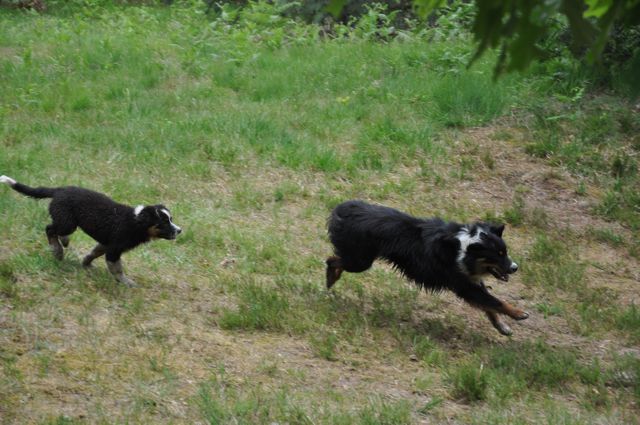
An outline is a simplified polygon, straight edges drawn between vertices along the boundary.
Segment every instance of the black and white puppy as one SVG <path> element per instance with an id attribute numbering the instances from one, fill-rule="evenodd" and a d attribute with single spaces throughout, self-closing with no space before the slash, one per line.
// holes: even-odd
<path id="1" fill-rule="evenodd" d="M 332 212 L 328 221 L 328 231 L 336 255 L 327 259 L 326 279 L 328 288 L 332 287 L 344 271 L 356 273 L 366 271 L 377 258 L 384 259 L 421 287 L 435 291 L 446 289 L 451 291 L 471 305 L 484 311 L 495 328 L 504 335 L 511 335 L 511 328 L 500 320 L 498 314 L 503 314 L 517 320 L 527 319 L 528 314 L 491 295 L 482 280 L 485 276 L 492 275 L 498 279 L 508 281 L 509 274 L 515 273 L 519 267 L 507 256 L 507 247 L 502 237 L 504 225 L 497 226 L 487 223 L 460 224 L 453 222 L 446 222 L 438 218 L 423 219 L 414 217 L 391 208 L 358 201 L 347 201 L 337 206 Z"/>
<path id="2" fill-rule="evenodd" d="M 94 259 L 105 254 L 107 267 L 118 281 L 128 286 L 135 286 L 134 282 L 125 275 L 120 257 L 123 253 L 132 249 L 141 244 L 157 238 L 173 240 L 183 231 L 173 223 L 169 210 L 161 204 L 156 205 L 132 207 L 118 203 L 103 194 L 80 187 L 70 186 L 54 188 L 37 187 L 33 188 L 17 182 L 13 179 L 3 175 L 0 179 L 0 183 L 5 183 L 18 192 L 36 199 L 52 198 L 48 209 L 53 222 L 46 226 L 46 234 L 51 248 L 56 259 L 63 260 L 63 246 L 67 247 L 69 243 L 69 236 L 79 227 L 98 243 L 82 262 L 83 266 L 89 267 Z"/>

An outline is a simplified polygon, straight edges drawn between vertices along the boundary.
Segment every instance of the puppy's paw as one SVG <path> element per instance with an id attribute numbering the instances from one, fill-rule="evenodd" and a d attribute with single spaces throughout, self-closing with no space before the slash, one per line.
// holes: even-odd
<path id="1" fill-rule="evenodd" d="M 529 313 L 524 311 L 519 311 L 517 315 L 513 317 L 515 320 L 519 320 L 518 321 L 527 319 L 529 317 Z"/>
<path id="2" fill-rule="evenodd" d="M 51 249 L 52 253 L 55 259 L 59 261 L 63 260 L 64 253 L 63 252 L 63 248 L 59 245 L 57 245 L 53 246 L 52 244 Z"/>
<path id="3" fill-rule="evenodd" d="M 136 282 L 125 276 L 123 276 L 121 280 L 120 278 L 120 282 L 124 284 L 126 286 L 130 288 L 133 288 L 138 286 Z"/>

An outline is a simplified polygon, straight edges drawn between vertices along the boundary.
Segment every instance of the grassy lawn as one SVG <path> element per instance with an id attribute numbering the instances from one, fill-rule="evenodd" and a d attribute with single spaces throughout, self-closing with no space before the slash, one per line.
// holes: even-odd
<path id="1" fill-rule="evenodd" d="M 0 11 L 0 172 L 32 186 L 83 185 L 131 205 L 165 203 L 184 232 L 175 242 L 157 241 L 122 256 L 127 273 L 140 285 L 132 290 L 116 283 L 101 260 L 88 272 L 79 264 L 94 242 L 78 231 L 63 262 L 56 262 L 48 251 L 44 229 L 49 220 L 46 205 L 0 187 L 0 423 L 77 424 L 87 423 L 378 424 L 443 423 L 639 423 L 640 411 L 640 180 L 638 176 L 640 117 L 637 107 L 619 95 L 590 89 L 588 75 L 558 61 L 492 82 L 492 57 L 465 68 L 472 46 L 464 37 L 448 42 L 428 42 L 425 37 L 409 33 L 390 42 L 373 41 L 357 32 L 339 39 L 320 39 L 316 28 L 283 20 L 265 24 L 258 9 L 233 25 L 220 20 L 212 22 L 188 8 L 87 9 L 61 15 Z M 420 215 L 459 220 L 492 219 L 508 222 L 504 237 L 522 270 L 506 285 L 491 281 L 495 294 L 532 313 L 527 321 L 512 323 L 513 337 L 499 336 L 483 316 L 451 295 L 419 292 L 384 263 L 358 275 L 345 275 L 330 294 L 324 288 L 324 260 L 331 252 L 324 225 L 331 207 L 349 198 L 364 199 Z"/>

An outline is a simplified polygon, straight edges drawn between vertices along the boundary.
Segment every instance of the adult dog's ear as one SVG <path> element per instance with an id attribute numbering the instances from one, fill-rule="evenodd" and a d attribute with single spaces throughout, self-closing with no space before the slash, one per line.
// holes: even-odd
<path id="1" fill-rule="evenodd" d="M 501 238 L 505 227 L 504 223 L 499 225 L 490 225 L 490 232 L 496 235 Z"/>

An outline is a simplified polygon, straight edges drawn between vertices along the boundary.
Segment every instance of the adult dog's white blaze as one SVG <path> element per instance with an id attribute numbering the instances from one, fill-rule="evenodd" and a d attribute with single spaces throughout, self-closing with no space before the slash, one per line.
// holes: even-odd
<path id="1" fill-rule="evenodd" d="M 464 259 L 466 255 L 467 249 L 469 246 L 475 243 L 479 243 L 484 229 L 478 228 L 478 229 L 475 235 L 471 234 L 468 228 L 464 227 L 456 234 L 456 238 L 460 241 L 460 248 L 457 257 L 457 261 L 459 266 L 464 273 L 469 273 L 464 264 Z"/>
<path id="2" fill-rule="evenodd" d="M 134 215 L 139 215 L 144 208 L 144 205 L 139 205 L 135 207 L 134 211 Z"/>
<path id="3" fill-rule="evenodd" d="M 16 184 L 16 181 L 13 179 L 5 175 L 1 175 L 3 176 L 0 176 L 0 183 L 3 183 L 12 186 Z"/>

